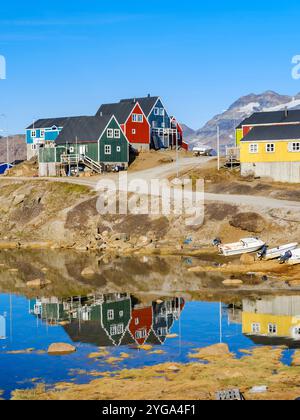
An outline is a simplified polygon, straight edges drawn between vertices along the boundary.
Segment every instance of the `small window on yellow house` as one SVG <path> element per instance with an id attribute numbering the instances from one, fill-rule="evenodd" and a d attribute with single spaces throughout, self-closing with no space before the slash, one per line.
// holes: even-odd
<path id="1" fill-rule="evenodd" d="M 300 152 L 300 142 L 291 142 L 290 144 L 289 142 L 288 150 L 291 152 Z"/>
<path id="2" fill-rule="evenodd" d="M 261 329 L 260 327 L 260 323 L 253 323 L 251 327 L 252 333 L 255 334 L 259 334 Z"/>
<path id="3" fill-rule="evenodd" d="M 258 153 L 259 149 L 258 144 L 250 144 L 249 147 L 249 153 L 254 154 L 254 153 Z"/>
<path id="4" fill-rule="evenodd" d="M 266 144 L 266 152 L 269 153 L 274 153 L 275 151 L 275 144 L 273 143 L 268 143 L 270 144 Z"/>

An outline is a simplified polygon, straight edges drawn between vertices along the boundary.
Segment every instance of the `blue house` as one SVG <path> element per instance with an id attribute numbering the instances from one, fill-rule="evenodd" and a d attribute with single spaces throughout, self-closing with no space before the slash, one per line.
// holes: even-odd
<path id="1" fill-rule="evenodd" d="M 38 150 L 40 146 L 49 143 L 55 142 L 57 138 L 67 122 L 71 119 L 81 118 L 79 117 L 62 117 L 60 118 L 56 118 L 40 119 L 32 123 L 26 130 L 27 156 L 27 160 L 29 160 L 34 156 L 38 156 Z"/>
<path id="2" fill-rule="evenodd" d="M 148 95 L 147 97 L 126 99 L 121 100 L 120 102 L 127 102 L 135 100 L 139 103 L 149 122 L 151 129 L 151 148 L 158 149 L 165 148 L 169 148 L 172 144 L 172 139 L 174 135 L 177 135 L 177 129 L 172 128 L 171 123 L 171 118 L 168 113 L 160 97 Z"/>

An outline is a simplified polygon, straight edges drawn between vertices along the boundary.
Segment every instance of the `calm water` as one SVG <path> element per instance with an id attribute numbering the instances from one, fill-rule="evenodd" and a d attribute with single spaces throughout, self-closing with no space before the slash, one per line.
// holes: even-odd
<path id="1" fill-rule="evenodd" d="M 176 362 L 189 362 L 188 355 L 193 349 L 221 342 L 227 343 L 232 351 L 239 355 L 239 349 L 246 349 L 258 345 L 287 345 L 290 349 L 285 352 L 284 360 L 288 363 L 294 348 L 298 347 L 300 335 L 300 296 L 265 297 L 258 300 L 243 299 L 238 305 L 227 305 L 217 302 L 189 301 L 180 297 L 143 300 L 142 302 L 132 294 L 121 292 L 109 294 L 94 293 L 87 296 L 60 298 L 53 297 L 29 299 L 12 294 L 0 294 L 0 389 L 4 391 L 4 398 L 9 398 L 11 391 L 17 388 L 33 387 L 34 383 L 45 382 L 50 385 L 59 381 L 69 381 L 84 382 L 89 379 L 89 372 L 96 370 L 100 372 L 143 366 L 169 361 Z M 36 351 L 45 351 L 53 342 L 62 342 L 74 344 L 77 350 L 75 354 L 64 356 L 49 356 L 45 353 L 37 355 Z M 131 357 L 113 365 L 108 364 L 105 359 L 89 359 L 87 355 L 98 350 L 104 346 L 111 356 L 117 357 L 124 351 Z M 136 349 L 144 343 L 153 345 L 153 350 L 164 350 L 164 354 L 159 355 Z M 29 349 L 36 349 L 31 354 L 10 354 L 7 352 Z M 168 338 L 170 334 L 176 334 L 176 338 Z"/>

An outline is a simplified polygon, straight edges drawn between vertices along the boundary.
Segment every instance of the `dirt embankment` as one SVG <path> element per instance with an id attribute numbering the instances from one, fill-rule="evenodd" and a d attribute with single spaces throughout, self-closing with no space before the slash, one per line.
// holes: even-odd
<path id="1" fill-rule="evenodd" d="M 216 399 L 216 392 L 231 389 L 239 389 L 247 400 L 294 400 L 299 397 L 299 376 L 300 372 L 299 355 L 297 351 L 291 368 L 282 364 L 283 349 L 270 347 L 256 348 L 251 351 L 241 351 L 245 354 L 240 360 L 231 354 L 225 344 L 221 344 L 204 349 L 199 349 L 190 355 L 191 360 L 207 361 L 204 363 L 192 363 L 185 365 L 171 363 L 138 369 L 127 370 L 111 373 L 100 372 L 94 374 L 100 378 L 85 385 L 76 385 L 72 383 L 59 383 L 52 389 L 47 391 L 44 385 L 39 385 L 35 389 L 22 391 L 17 389 L 13 394 L 13 400 L 117 400 L 121 398 L 125 400 L 212 400 Z M 253 393 L 252 388 L 260 386 L 266 387 L 266 391 L 262 393 Z"/>

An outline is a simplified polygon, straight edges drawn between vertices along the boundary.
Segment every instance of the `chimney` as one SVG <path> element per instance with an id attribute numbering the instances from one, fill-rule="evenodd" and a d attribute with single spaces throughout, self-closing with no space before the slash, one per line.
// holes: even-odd
<path id="1" fill-rule="evenodd" d="M 101 111 L 100 113 L 100 117 L 102 117 L 103 116 L 103 112 Z"/>
<path id="2" fill-rule="evenodd" d="M 288 116 L 288 107 L 285 107 L 285 118 L 289 117 Z"/>
<path id="3" fill-rule="evenodd" d="M 150 92 L 148 95 L 148 98 L 152 97 L 151 96 Z"/>

